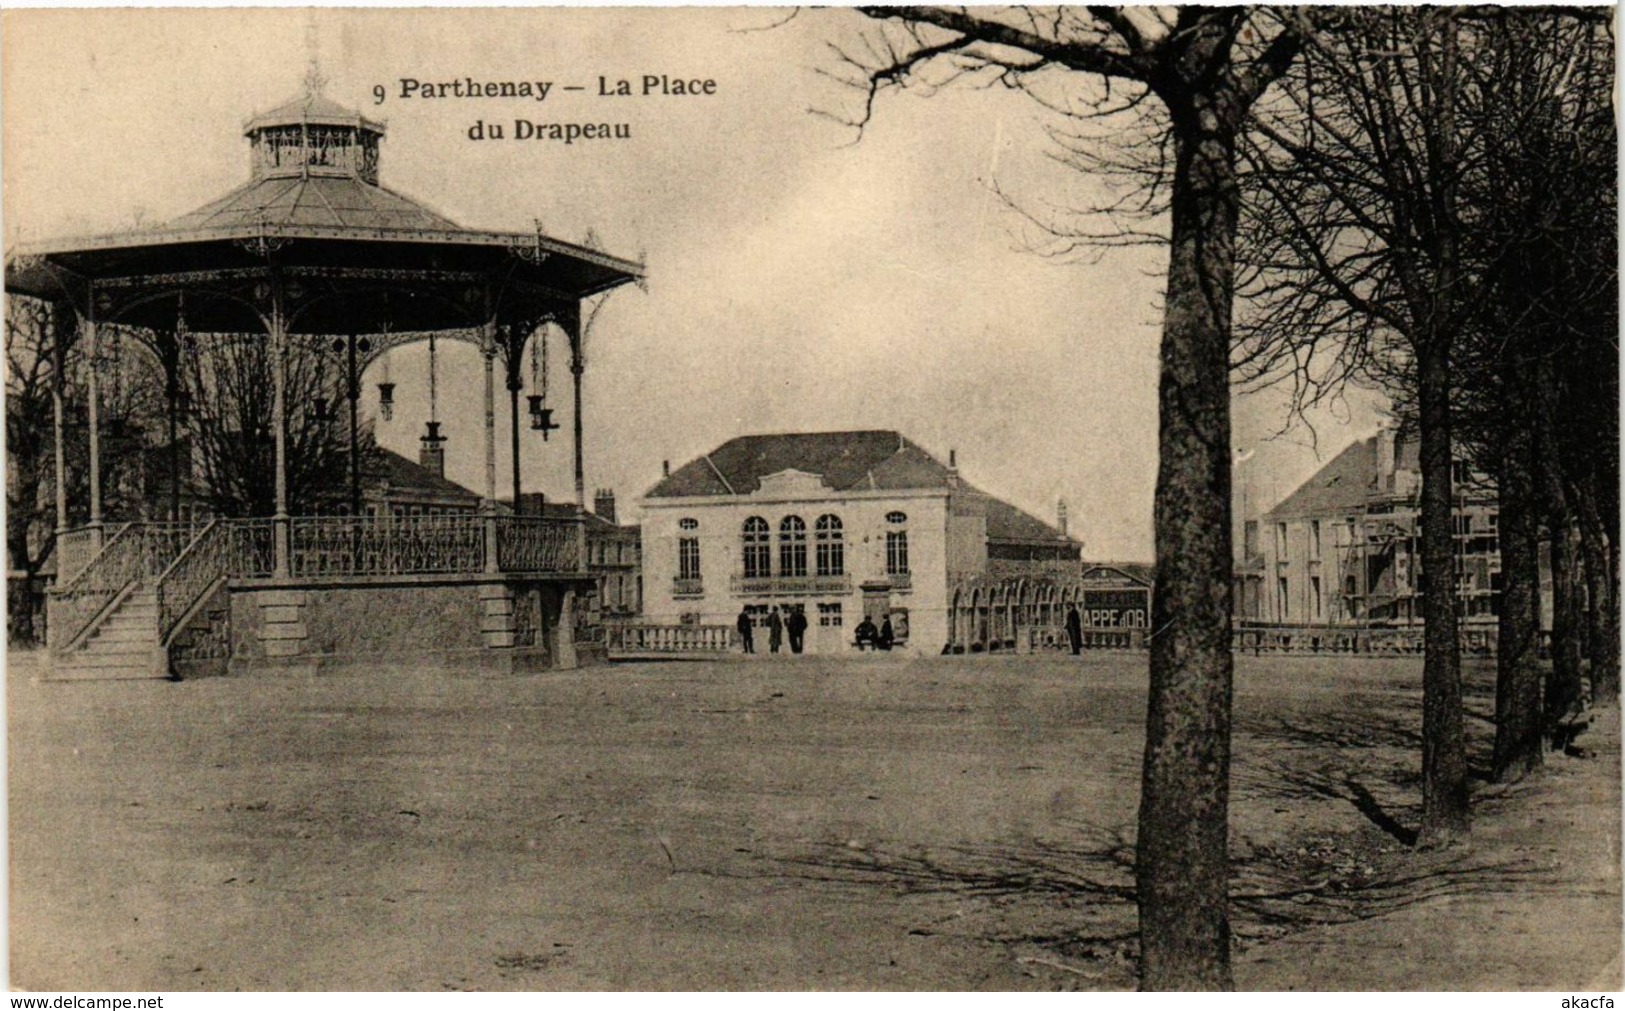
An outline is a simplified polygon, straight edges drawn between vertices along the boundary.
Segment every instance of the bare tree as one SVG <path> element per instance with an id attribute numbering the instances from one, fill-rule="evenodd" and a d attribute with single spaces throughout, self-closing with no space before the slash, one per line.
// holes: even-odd
<path id="1" fill-rule="evenodd" d="M 210 334 L 190 336 L 180 357 L 191 402 L 185 430 L 192 442 L 202 491 L 214 512 L 224 516 L 269 516 L 275 512 L 275 440 L 272 425 L 272 352 L 263 334 Z M 339 498 L 348 473 L 348 434 L 337 418 L 337 406 L 344 393 L 343 369 L 309 341 L 291 339 L 287 354 L 286 393 L 286 460 L 289 507 L 293 513 L 314 512 L 320 503 Z M 358 438 L 371 448 L 371 432 L 361 432 Z"/>
<path id="2" fill-rule="evenodd" d="M 70 307 L 24 296 L 8 297 L 5 321 L 6 362 L 7 548 L 11 565 L 24 574 L 25 592 L 9 600 L 12 638 L 30 642 L 36 638 L 32 610 L 38 603 L 34 581 L 55 550 L 57 453 L 54 415 L 60 398 L 63 425 L 61 453 L 67 527 L 83 526 L 89 519 L 88 363 L 76 317 Z M 116 522 L 145 516 L 151 441 L 161 428 L 162 402 L 152 386 L 157 366 L 124 329 L 108 325 L 98 340 L 100 466 L 104 519 Z"/>
<path id="3" fill-rule="evenodd" d="M 33 643 L 37 637 L 34 625 L 34 581 L 54 547 L 56 466 L 53 442 L 53 396 L 72 397 L 73 391 L 67 381 L 67 343 L 72 341 L 71 319 L 47 302 L 22 297 L 8 299 L 5 327 L 6 374 L 7 546 L 9 568 L 22 571 L 25 585 L 8 596 L 8 627 L 11 640 Z M 65 332 L 66 341 L 60 355 L 52 353 L 58 337 Z"/>
<path id="4" fill-rule="evenodd" d="M 1581 699 L 1581 645 L 1590 645 L 1594 692 L 1601 684 L 1610 698 L 1617 690 L 1618 651 L 1608 544 L 1617 541 L 1617 523 L 1603 521 L 1599 498 L 1618 516 L 1616 134 L 1611 106 L 1613 51 L 1610 24 L 1582 14 L 1508 10 L 1485 16 L 1474 25 L 1467 128 L 1477 138 L 1481 155 L 1463 176 L 1463 203 L 1471 209 L 1468 259 L 1482 279 L 1462 361 L 1464 440 L 1497 476 L 1500 491 L 1504 584 L 1502 604 L 1494 775 L 1512 779 L 1540 762 L 1542 730 L 1561 738 L 1557 725 Z M 1550 532 L 1554 596 L 1553 664 L 1543 692 L 1536 657 L 1538 615 L 1536 539 L 1542 522 Z M 1582 623 L 1575 543 L 1585 559 L 1588 622 Z"/>
<path id="5" fill-rule="evenodd" d="M 1166 205 L 1169 261 L 1161 351 L 1159 461 L 1154 510 L 1157 573 L 1136 872 L 1142 948 L 1141 983 L 1145 989 L 1230 988 L 1227 827 L 1232 689 L 1229 356 L 1237 215 L 1236 145 L 1254 102 L 1296 57 L 1308 15 L 1297 10 L 1235 7 L 1121 8 L 1094 6 L 1083 9 L 863 8 L 863 14 L 890 23 L 881 32 L 838 52 L 865 101 L 853 124 L 866 124 L 883 89 L 969 77 L 1022 89 L 1052 111 L 1115 116 L 1140 125 L 1153 153 L 1134 202 L 1147 211 Z M 1102 238 L 1109 242 L 1126 234 L 1110 229 Z"/>
<path id="6" fill-rule="evenodd" d="M 1590 162 L 1569 158 L 1570 171 L 1559 172 L 1560 153 L 1542 138 L 1598 115 L 1578 94 L 1607 76 L 1577 70 L 1576 52 L 1591 48 L 1583 67 L 1597 65 L 1596 18 L 1581 12 L 1462 9 L 1363 9 L 1338 15 L 1260 113 L 1247 160 L 1243 288 L 1247 310 L 1238 329 L 1237 365 L 1253 383 L 1291 379 L 1301 408 L 1352 381 L 1376 382 L 1393 396 L 1399 412 L 1419 422 L 1423 437 L 1424 555 L 1428 650 L 1424 680 L 1424 839 L 1442 842 L 1466 827 L 1465 765 L 1461 755 L 1450 500 L 1452 455 L 1475 458 L 1500 484 L 1504 559 L 1496 769 L 1505 776 L 1539 763 L 1540 713 L 1535 539 L 1543 521 L 1572 527 L 1560 432 L 1582 430 L 1590 447 L 1611 423 L 1557 426 L 1553 414 L 1561 386 L 1555 332 L 1598 314 L 1576 305 L 1614 305 L 1611 240 L 1590 266 L 1551 247 L 1574 245 L 1574 213 L 1593 222 L 1606 200 L 1571 177 Z M 1559 589 L 1557 697 L 1579 696 L 1573 589 L 1565 574 Z M 1612 189 L 1612 124 L 1594 151 L 1610 151 L 1605 174 Z M 1566 536 L 1554 544 L 1562 573 L 1572 572 Z M 1612 348 L 1596 369 L 1612 377 L 1618 350 Z M 1536 336 L 1538 314 L 1564 316 Z M 1592 286 L 1607 290 L 1605 299 L 1581 297 Z M 1612 60 L 1605 34 L 1601 60 Z M 1572 211 L 1560 226 L 1559 207 Z"/>
<path id="7" fill-rule="evenodd" d="M 1313 357 L 1340 360 L 1332 375 L 1393 373 L 1411 379 L 1420 431 L 1424 635 L 1423 714 L 1423 808 L 1420 840 L 1426 845 L 1444 844 L 1468 832 L 1468 785 L 1463 733 L 1452 514 L 1452 354 L 1465 317 L 1471 279 L 1463 270 L 1458 186 L 1467 157 L 1456 120 L 1461 88 L 1457 13 L 1451 8 L 1347 9 L 1339 11 L 1272 102 L 1261 105 L 1246 156 L 1250 171 L 1250 289 L 1259 315 L 1242 328 L 1243 357 L 1314 377 Z"/>

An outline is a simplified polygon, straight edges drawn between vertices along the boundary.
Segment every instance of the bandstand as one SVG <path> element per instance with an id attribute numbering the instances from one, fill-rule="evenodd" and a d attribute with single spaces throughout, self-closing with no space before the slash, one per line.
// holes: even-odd
<path id="1" fill-rule="evenodd" d="M 54 395 L 56 580 L 47 601 L 51 669 L 58 678 L 185 676 L 275 668 L 306 669 L 392 655 L 500 671 L 576 665 L 572 612 L 575 595 L 589 587 L 581 510 L 566 518 L 508 514 L 497 506 L 495 401 L 499 367 L 510 399 L 515 503 L 519 503 L 519 397 L 525 351 L 551 325 L 564 332 L 573 387 L 575 502 L 583 506 L 582 302 L 642 277 L 642 265 L 540 233 L 472 231 L 379 184 L 379 155 L 385 127 L 312 92 L 246 124 L 253 173 L 248 184 L 159 228 L 18 245 L 6 255 L 5 291 L 50 301 L 77 326 L 57 334 L 58 376 L 68 340 L 88 351 L 89 523 L 70 530 L 64 461 L 63 390 Z M 293 421 L 322 406 L 288 399 L 289 350 L 304 346 L 343 347 L 349 358 L 351 419 L 366 365 L 405 343 L 430 339 L 473 343 L 483 357 L 485 487 L 480 514 L 472 516 L 298 516 L 290 509 L 288 440 Z M 274 441 L 275 497 L 273 514 L 183 526 L 172 506 L 169 522 L 118 522 L 104 515 L 98 367 L 113 332 L 150 352 L 165 375 L 173 459 L 177 405 L 186 394 L 183 365 L 200 341 L 251 338 L 268 342 L 273 385 L 267 441 Z M 545 425 L 551 413 L 531 397 L 532 420 Z"/>

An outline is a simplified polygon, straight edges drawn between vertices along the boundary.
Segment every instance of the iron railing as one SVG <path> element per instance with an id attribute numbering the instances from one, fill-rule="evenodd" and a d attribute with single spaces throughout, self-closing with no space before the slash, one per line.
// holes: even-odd
<path id="1" fill-rule="evenodd" d="M 271 576 L 275 568 L 275 521 L 268 519 L 234 519 L 221 522 L 227 531 L 228 545 L 226 559 L 229 575 L 235 578 L 261 578 Z"/>
<path id="2" fill-rule="evenodd" d="M 475 516 L 380 517 L 300 517 L 290 520 L 290 569 L 293 576 L 381 576 L 480 572 L 483 568 L 484 530 L 482 518 Z"/>
<path id="3" fill-rule="evenodd" d="M 575 572 L 581 569 L 580 519 L 558 519 L 530 516 L 505 516 L 496 519 L 498 568 L 504 572 Z"/>
<path id="4" fill-rule="evenodd" d="M 204 528 L 157 578 L 153 587 L 157 606 L 159 643 L 166 642 L 185 615 L 203 595 L 229 574 L 232 542 L 228 527 L 219 520 Z"/>
<path id="5" fill-rule="evenodd" d="M 95 533 L 91 528 L 80 528 L 75 530 L 65 531 L 57 536 L 54 550 L 56 565 L 56 585 L 63 586 L 70 582 L 91 563 L 96 552 L 94 545 Z M 110 539 L 117 534 L 117 530 L 104 530 L 104 537 Z"/>

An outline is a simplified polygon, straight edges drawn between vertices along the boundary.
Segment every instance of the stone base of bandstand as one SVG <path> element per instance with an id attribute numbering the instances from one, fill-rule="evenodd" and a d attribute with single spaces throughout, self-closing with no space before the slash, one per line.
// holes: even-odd
<path id="1" fill-rule="evenodd" d="M 507 675 L 573 669 L 583 660 L 574 641 L 574 601 L 591 584 L 583 578 L 491 575 L 327 578 L 256 581 L 230 587 L 230 651 L 224 672 L 231 675 L 387 672 L 392 669 L 435 670 L 482 675 Z"/>

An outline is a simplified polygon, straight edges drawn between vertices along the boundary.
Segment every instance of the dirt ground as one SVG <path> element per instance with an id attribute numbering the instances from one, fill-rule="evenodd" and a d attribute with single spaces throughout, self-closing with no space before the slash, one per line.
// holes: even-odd
<path id="1" fill-rule="evenodd" d="M 36 656 L 12 654 L 8 670 L 11 985 L 32 990 L 425 989 L 1110 989 L 1134 985 L 1132 846 L 1144 703 L 1144 656 L 892 658 L 632 665 L 514 679 L 392 670 L 309 677 L 40 685 Z M 1545 773 L 1509 788 L 1477 783 L 1473 845 L 1424 854 L 1408 846 L 1418 812 L 1420 660 L 1238 659 L 1232 820 L 1236 978 L 1241 989 L 1620 989 L 1620 754 L 1617 709 L 1600 712 L 1573 755 L 1554 755 Z M 1482 770 L 1489 745 L 1490 672 L 1470 672 L 1472 759 Z"/>

